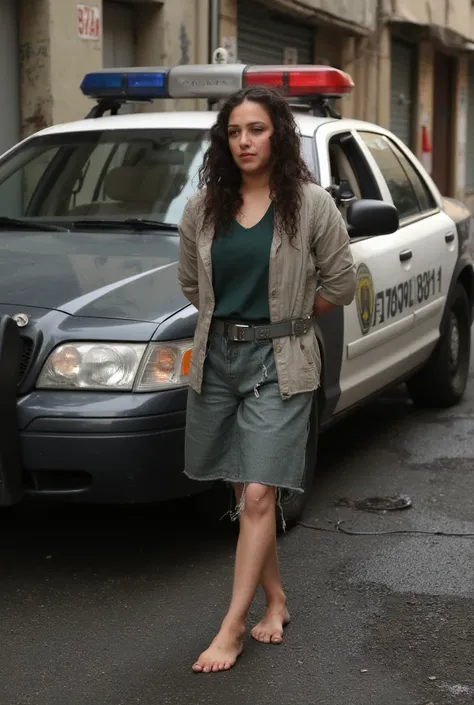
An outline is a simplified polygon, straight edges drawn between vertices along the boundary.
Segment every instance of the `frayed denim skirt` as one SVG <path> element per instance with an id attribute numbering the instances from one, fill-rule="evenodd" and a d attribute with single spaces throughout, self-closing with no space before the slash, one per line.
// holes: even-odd
<path id="1" fill-rule="evenodd" d="M 313 396 L 313 392 L 300 393 L 283 400 L 280 395 L 272 342 L 231 342 L 218 333 L 211 333 L 203 373 L 203 381 L 201 395 L 189 388 L 187 410 L 185 450 L 185 473 L 190 479 L 206 481 L 221 480 L 230 484 L 259 483 L 281 489 L 301 491 L 305 467 L 305 454 Z"/>

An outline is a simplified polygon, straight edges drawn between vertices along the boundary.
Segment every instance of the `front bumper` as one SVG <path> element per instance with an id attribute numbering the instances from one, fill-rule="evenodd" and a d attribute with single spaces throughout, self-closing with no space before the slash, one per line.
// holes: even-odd
<path id="1" fill-rule="evenodd" d="M 24 493 L 31 498 L 93 503 L 136 503 L 160 501 L 187 495 L 206 489 L 202 483 L 192 482 L 184 474 L 184 441 L 186 389 L 151 394 L 117 394 L 37 391 L 19 400 L 18 409 Z"/>

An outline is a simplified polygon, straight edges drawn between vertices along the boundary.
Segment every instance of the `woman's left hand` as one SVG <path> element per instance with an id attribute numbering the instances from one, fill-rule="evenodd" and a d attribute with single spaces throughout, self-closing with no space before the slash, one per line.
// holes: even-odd
<path id="1" fill-rule="evenodd" d="M 326 300 L 318 293 L 315 298 L 313 306 L 313 314 L 315 318 L 319 318 L 327 314 L 331 311 L 338 307 L 331 303 Z"/>

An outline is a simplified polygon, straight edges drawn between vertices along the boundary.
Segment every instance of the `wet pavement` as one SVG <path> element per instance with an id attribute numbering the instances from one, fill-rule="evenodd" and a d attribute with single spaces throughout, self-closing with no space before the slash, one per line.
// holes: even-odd
<path id="1" fill-rule="evenodd" d="M 432 413 L 414 409 L 401 389 L 369 406 L 324 435 L 314 491 L 302 525 L 280 538 L 279 547 L 292 616 L 283 646 L 266 646 L 247 640 L 244 654 L 229 674 L 194 675 L 189 666 L 212 637 L 227 604 L 232 575 L 234 536 L 229 526 L 205 527 L 199 523 L 192 500 L 145 508 L 83 508 L 51 509 L 27 506 L 0 513 L 0 705 L 222 705 L 259 705 L 267 702 L 288 705 L 473 705 L 474 693 L 474 537 L 450 535 L 474 532 L 474 370 L 462 406 Z M 412 508 L 379 514 L 344 506 L 362 498 L 401 494 L 411 497 Z M 251 613 L 255 620 L 263 604 L 260 595 Z M 336 531 L 338 527 L 358 535 L 349 535 Z"/>

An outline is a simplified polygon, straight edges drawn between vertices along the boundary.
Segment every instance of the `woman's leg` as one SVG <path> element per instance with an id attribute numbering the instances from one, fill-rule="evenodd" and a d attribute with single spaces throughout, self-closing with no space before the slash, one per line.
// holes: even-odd
<path id="1" fill-rule="evenodd" d="M 192 669 L 197 672 L 215 672 L 231 668 L 242 651 L 247 614 L 254 597 L 262 575 L 262 571 L 275 535 L 275 488 L 254 483 L 249 483 L 245 490 L 245 505 L 240 514 L 240 530 L 236 553 L 233 588 L 231 602 L 218 634 L 209 647 L 199 658 Z"/>
<path id="2" fill-rule="evenodd" d="M 260 583 L 265 593 L 266 599 L 266 611 L 262 620 L 250 630 L 253 638 L 260 642 L 270 644 L 280 644 L 283 640 L 283 628 L 290 622 L 290 616 L 287 607 L 287 600 L 281 582 L 277 548 L 276 531 L 261 574 Z"/>
<path id="3" fill-rule="evenodd" d="M 283 629 L 290 621 L 286 597 L 282 587 L 277 548 L 276 526 L 272 537 L 272 541 L 267 554 L 260 578 L 260 582 L 266 598 L 266 612 L 264 618 L 251 631 L 252 638 L 264 643 L 280 644 L 283 639 Z M 244 485 L 239 484 L 235 486 L 236 505 L 240 504 Z"/>

